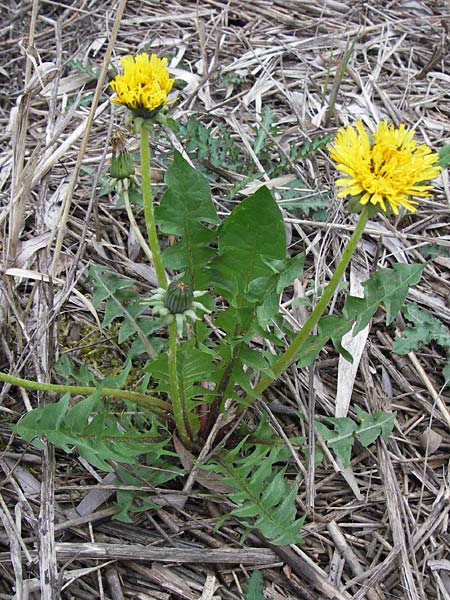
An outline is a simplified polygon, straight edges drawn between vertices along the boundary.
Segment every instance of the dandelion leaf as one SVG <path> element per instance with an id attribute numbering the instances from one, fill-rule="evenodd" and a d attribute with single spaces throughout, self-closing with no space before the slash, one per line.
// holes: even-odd
<path id="1" fill-rule="evenodd" d="M 355 432 L 360 442 L 364 447 L 368 447 L 372 443 L 380 436 L 386 441 L 391 433 L 393 428 L 396 415 L 396 413 L 390 413 L 378 411 L 373 415 L 366 412 L 356 405 L 355 410 L 360 421 L 360 423 Z"/>
<path id="2" fill-rule="evenodd" d="M 202 269 L 214 252 L 210 245 L 215 237 L 215 229 L 208 228 L 204 224 L 219 225 L 219 219 L 211 195 L 209 184 L 205 177 L 188 163 L 179 153 L 175 152 L 173 161 L 165 175 L 165 181 L 167 188 L 161 199 L 160 205 L 154 211 L 161 232 L 179 237 L 178 243 L 164 251 L 163 258 L 166 267 L 181 270 L 186 270 L 192 285 L 198 289 L 208 284 L 202 273 Z"/>
<path id="3" fill-rule="evenodd" d="M 250 300 L 245 297 L 250 288 L 250 284 L 260 278 L 269 277 L 274 273 L 266 261 L 272 259 L 284 260 L 286 255 L 286 236 L 282 214 L 270 191 L 263 186 L 252 195 L 244 199 L 231 213 L 220 228 L 218 235 L 218 256 L 211 262 L 211 273 L 217 289 L 227 300 L 235 306 L 247 305 Z M 262 288 L 255 290 L 255 283 L 252 290 L 258 294 Z"/>
<path id="4" fill-rule="evenodd" d="M 447 168 L 450 164 L 450 144 L 446 144 L 440 149 L 439 154 L 439 159 L 438 163 L 443 169 Z"/>
<path id="5" fill-rule="evenodd" d="M 401 336 L 394 341 L 393 348 L 394 352 L 401 354 L 406 354 L 411 351 L 417 350 L 423 345 L 434 341 L 444 348 L 450 349 L 450 332 L 439 319 L 433 316 L 430 312 L 420 309 L 415 303 L 407 305 L 403 312 L 406 319 L 410 322 L 403 332 Z"/>
<path id="6" fill-rule="evenodd" d="M 236 517 L 247 530 L 257 528 L 263 536 L 275 544 L 290 544 L 301 543 L 301 529 L 304 517 L 297 518 L 296 497 L 298 493 L 299 482 L 289 483 L 286 477 L 286 468 L 279 465 L 289 459 L 289 451 L 282 441 L 273 435 L 267 422 L 264 418 L 256 431 L 248 435 L 234 448 L 222 454 L 212 462 L 205 465 L 204 469 L 223 475 L 223 482 L 236 490 L 229 493 L 228 498 L 236 505 L 229 514 Z"/>
<path id="7" fill-rule="evenodd" d="M 248 583 L 247 591 L 244 597 L 245 600 L 264 600 L 264 596 L 263 589 L 264 591 L 263 578 L 261 572 L 255 569 L 252 574 Z"/>
<path id="8" fill-rule="evenodd" d="M 334 426 L 334 428 L 330 429 L 322 423 L 318 422 L 317 421 L 316 426 L 319 432 L 325 440 L 330 448 L 333 449 L 336 454 L 341 460 L 345 468 L 350 465 L 351 452 L 354 442 L 354 436 L 357 426 L 355 422 L 351 419 L 346 417 L 336 418 L 329 417 L 325 420 Z"/>
<path id="9" fill-rule="evenodd" d="M 386 313 L 386 323 L 390 324 L 403 306 L 408 292 L 409 286 L 417 284 L 425 266 L 421 264 L 402 264 L 398 263 L 391 269 L 381 269 L 376 272 L 364 283 L 365 293 L 363 298 L 348 296 L 344 306 L 344 317 L 349 318 L 356 318 L 356 323 L 353 331 L 354 335 L 365 328 L 382 303 L 385 307 Z"/>

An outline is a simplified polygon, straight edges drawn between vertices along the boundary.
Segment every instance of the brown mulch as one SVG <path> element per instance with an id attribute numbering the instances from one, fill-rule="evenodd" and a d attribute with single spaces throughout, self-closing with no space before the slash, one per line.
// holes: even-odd
<path id="1" fill-rule="evenodd" d="M 360 118 L 369 126 L 384 118 L 416 128 L 417 137 L 437 150 L 450 139 L 449 3 L 443 0 L 349 1 L 293 0 L 127 1 L 122 18 L 116 19 L 120 2 L 87 0 L 26 2 L 11 0 L 0 5 L 1 98 L 0 211 L 2 255 L 0 293 L 0 371 L 41 381 L 53 380 L 52 367 L 59 354 L 84 345 L 109 344 L 103 368 L 117 351 L 107 332 L 99 334 L 88 304 L 87 266 L 100 263 L 141 281 L 146 292 L 155 281 L 115 194 L 104 187 L 109 135 L 123 117 L 111 105 L 106 84 L 95 96 L 96 78 L 114 76 L 101 66 L 118 24 L 111 64 L 117 67 L 120 55 L 146 50 L 169 57 L 172 72 L 186 83 L 171 113 L 183 125 L 198 119 L 215 139 L 227 135 L 228 144 L 246 156 L 244 174 L 231 154 L 223 165 L 214 164 L 207 152 L 192 151 L 189 158 L 209 176 L 218 210 L 223 215 L 260 184 L 269 185 L 278 200 L 290 198 L 283 206 L 292 254 L 305 249 L 308 267 L 291 294 L 312 296 L 321 289 L 355 222 L 333 193 L 334 170 L 323 149 L 292 164 L 289 152 Z M 344 469 L 329 452 L 315 471 L 310 466 L 298 496 L 298 512 L 306 515 L 302 546 L 278 547 L 269 545 L 254 532 L 240 544 L 240 524 L 230 519 L 216 532 L 221 506 L 206 500 L 194 481 L 186 502 L 178 503 L 185 482 L 172 481 L 173 502 L 161 509 L 137 513 L 129 525 L 113 520 L 115 481 L 73 454 L 27 446 L 10 429 L 20 416 L 47 398 L 2 384 L 0 410 L 2 414 L 0 466 L 0 598 L 161 599 L 243 598 L 251 571 L 261 569 L 267 599 L 450 599 L 448 451 L 450 447 L 449 393 L 442 377 L 446 351 L 434 344 L 404 357 L 392 353 L 392 337 L 405 325 L 401 317 L 387 329 L 380 313 L 366 338 L 357 340 L 362 354 L 358 371 L 347 368 L 330 349 L 309 371 L 290 370 L 265 396 L 261 409 L 268 411 L 275 427 L 293 433 L 309 433 L 295 415 L 300 406 L 307 422 L 313 414 L 346 416 L 350 400 L 368 410 L 397 410 L 396 426 L 390 440 L 354 450 L 350 469 Z M 390 222 L 382 217 L 370 223 L 347 280 L 354 291 L 375 266 L 389 267 L 395 262 L 425 262 L 421 249 L 439 241 L 442 253 L 428 261 L 421 281 L 407 296 L 450 328 L 450 189 L 447 171 L 442 172 L 435 196 L 423 202 L 419 214 Z M 174 137 L 153 139 L 155 193 L 158 197 L 172 142 L 184 152 L 183 142 Z M 269 123 L 265 152 L 257 156 L 250 145 L 261 122 Z M 287 317 L 302 320 L 301 307 L 285 298 Z M 285 172 L 273 168 L 284 159 Z M 293 460 L 292 476 L 300 470 Z"/>

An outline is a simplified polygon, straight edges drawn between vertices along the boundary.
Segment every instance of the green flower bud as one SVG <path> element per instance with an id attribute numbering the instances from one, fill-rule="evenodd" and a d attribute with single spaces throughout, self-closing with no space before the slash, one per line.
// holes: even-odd
<path id="1" fill-rule="evenodd" d="M 183 313 L 190 308 L 194 300 L 194 296 L 188 284 L 182 281 L 174 281 L 167 288 L 164 298 L 164 305 L 169 309 L 172 314 L 179 314 Z"/>
<path id="2" fill-rule="evenodd" d="M 135 171 L 132 161 L 131 156 L 126 152 L 118 155 L 113 154 L 111 162 L 110 173 L 112 178 L 119 180 L 127 179 L 134 175 Z"/>
<path id="3" fill-rule="evenodd" d="M 112 155 L 110 171 L 111 176 L 113 179 L 120 180 L 127 179 L 133 176 L 135 172 L 131 157 L 127 150 L 125 137 L 123 133 L 119 131 L 114 131 L 111 137 Z"/>

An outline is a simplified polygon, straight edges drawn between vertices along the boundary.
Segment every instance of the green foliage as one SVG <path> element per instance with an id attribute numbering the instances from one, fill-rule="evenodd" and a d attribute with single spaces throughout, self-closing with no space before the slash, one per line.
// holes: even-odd
<path id="1" fill-rule="evenodd" d="M 45 438 L 51 443 L 69 454 L 74 447 L 81 457 L 100 470 L 108 472 L 114 471 L 109 461 L 135 465 L 138 456 L 154 450 L 155 442 L 160 441 L 162 435 L 157 431 L 161 425 L 151 413 L 148 414 L 148 430 L 142 433 L 135 430 L 132 418 L 123 415 L 119 416 L 112 414 L 108 406 L 101 401 L 100 394 L 97 392 L 71 406 L 69 394 L 65 394 L 59 401 L 35 409 L 24 416 L 15 427 L 15 431 L 25 440 L 40 448 L 42 445 L 41 438 Z M 168 440 L 166 432 L 166 444 Z"/>
<path id="2" fill-rule="evenodd" d="M 316 427 L 328 445 L 340 459 L 345 467 L 350 466 L 351 451 L 357 439 L 364 447 L 368 447 L 372 443 L 380 436 L 386 441 L 393 429 L 396 413 L 386 413 L 378 410 L 373 416 L 355 405 L 355 410 L 360 421 L 359 425 L 349 418 L 345 417 L 326 417 L 325 421 L 334 427 L 330 428 L 320 422 L 316 422 Z"/>
<path id="3" fill-rule="evenodd" d="M 423 257 L 427 259 L 433 259 L 439 257 L 450 257 L 450 247 L 443 245 L 439 243 L 431 244 L 419 247 L 419 249 Z"/>
<path id="4" fill-rule="evenodd" d="M 439 154 L 439 159 L 438 163 L 443 169 L 447 168 L 450 164 L 450 144 L 446 144 L 440 149 Z"/>
<path id="5" fill-rule="evenodd" d="M 443 370 L 443 375 L 448 385 L 450 378 L 450 331 L 440 320 L 427 311 L 421 309 L 414 303 L 406 306 L 403 311 L 404 316 L 410 323 L 404 330 L 400 336 L 394 340 L 393 351 L 399 354 L 406 354 L 412 351 L 417 350 L 427 343 L 435 342 L 447 352 L 447 363 Z"/>
<path id="6" fill-rule="evenodd" d="M 221 79 L 223 83 L 225 86 L 236 85 L 234 84 L 239 85 L 247 81 L 247 75 L 242 75 L 238 73 L 234 72 L 228 72 L 224 74 L 223 74 Z"/>
<path id="7" fill-rule="evenodd" d="M 264 186 L 240 203 L 227 218 L 221 227 L 218 234 L 218 255 L 211 263 L 209 268 L 217 291 L 231 304 L 237 307 L 250 304 L 248 294 L 252 295 L 251 285 L 257 280 L 272 275 L 272 270 L 266 261 L 271 259 L 282 260 L 286 257 L 286 242 L 285 229 L 282 215 L 270 192 Z"/>
<path id="8" fill-rule="evenodd" d="M 258 528 L 262 535 L 275 544 L 283 545 L 301 543 L 302 539 L 300 533 L 304 517 L 297 518 L 297 510 L 295 502 L 298 491 L 298 482 L 291 486 L 288 482 L 286 476 L 287 467 L 279 465 L 289 459 L 289 451 L 282 442 L 274 440 L 267 422 L 263 420 L 254 434 L 246 436 L 234 449 L 224 452 L 205 468 L 223 476 L 223 482 L 237 491 L 228 493 L 228 498 L 235 506 L 229 514 L 235 516 L 248 529 Z M 293 443 L 301 441 L 297 439 Z"/>
<path id="9" fill-rule="evenodd" d="M 249 580 L 248 584 L 247 591 L 244 596 L 244 600 L 264 600 L 264 596 L 263 589 L 264 591 L 263 578 L 261 572 L 257 570 L 254 570 Z"/>
<path id="10" fill-rule="evenodd" d="M 330 204 L 330 196 L 325 190 L 310 190 L 305 182 L 298 178 L 296 178 L 284 185 L 281 191 L 281 199 L 279 206 L 286 209 L 293 214 L 303 215 L 307 217 L 312 217 L 318 221 L 324 221 L 327 216 L 327 210 Z"/>
<path id="11" fill-rule="evenodd" d="M 254 153 L 258 156 L 272 177 L 280 173 L 285 173 L 291 171 L 292 165 L 314 154 L 319 150 L 325 149 L 331 141 L 333 136 L 329 133 L 323 135 L 319 134 L 314 136 L 309 140 L 305 140 L 300 144 L 291 146 L 288 155 L 279 152 L 274 143 L 282 134 L 281 127 L 277 122 L 274 114 L 270 107 L 266 106 L 262 109 L 261 119 L 254 129 L 256 136 L 252 144 Z"/>
<path id="12" fill-rule="evenodd" d="M 204 223 L 217 225 L 219 221 L 211 196 L 208 182 L 201 174 L 190 166 L 179 153 L 175 152 L 174 161 L 167 171 L 165 178 L 167 188 L 156 211 L 156 217 L 162 232 L 181 237 L 180 241 L 166 250 L 163 257 L 166 268 L 178 270 L 185 270 L 186 276 L 193 290 L 208 287 L 209 283 L 202 275 L 203 267 L 211 257 L 214 251 L 210 246 L 215 240 L 215 230 L 207 228 Z M 185 190 L 190 190 L 188 195 Z"/>
<path id="13" fill-rule="evenodd" d="M 176 122 L 175 131 L 178 137 L 182 140 L 189 155 L 198 162 L 203 163 L 205 162 L 218 169 L 224 168 L 235 171 L 241 171 L 243 160 L 245 161 L 240 149 L 233 141 L 226 128 L 222 126 L 218 126 L 215 134 L 208 128 L 199 121 L 197 116 L 191 115 L 185 125 Z M 215 177 L 208 176 L 214 180 Z"/>
<path id="14" fill-rule="evenodd" d="M 256 129 L 256 137 L 253 143 L 253 150 L 256 156 L 259 156 L 264 148 L 266 147 L 266 142 L 268 142 L 268 133 L 269 133 L 273 123 L 273 114 L 271 110 L 267 105 L 263 108 L 261 121 L 258 125 Z"/>
<path id="15" fill-rule="evenodd" d="M 210 382 L 217 385 L 223 373 L 223 367 L 212 352 L 205 347 L 203 349 L 195 347 L 195 340 L 191 339 L 180 347 L 177 356 L 177 364 L 179 388 L 182 403 L 185 407 L 191 430 L 194 434 L 198 433 L 198 415 L 195 410 L 199 403 L 209 403 L 214 393 L 204 387 L 200 386 L 200 382 Z M 168 359 L 168 355 L 164 353 L 146 365 L 143 370 L 152 377 L 157 392 L 170 393 L 170 383 Z"/>
<path id="16" fill-rule="evenodd" d="M 417 284 L 425 267 L 421 264 L 403 264 L 399 263 L 394 265 L 393 269 L 380 269 L 373 274 L 368 281 L 363 283 L 365 290 L 364 298 L 347 297 L 344 308 L 344 316 L 356 318 L 355 334 L 365 328 L 382 303 L 385 307 L 387 324 L 391 323 L 402 307 L 405 301 L 409 286 Z"/>
<path id="17" fill-rule="evenodd" d="M 93 285 L 93 294 L 92 301 L 95 308 L 99 308 L 104 301 L 104 317 L 102 323 L 102 327 L 108 327 L 117 319 L 122 321 L 118 332 L 118 343 L 122 344 L 133 337 L 133 341 L 127 352 L 129 359 L 146 351 L 153 358 L 165 343 L 162 339 L 154 338 L 151 343 L 148 336 L 161 326 L 159 320 L 146 314 L 147 305 L 133 288 L 135 284 L 133 280 L 117 276 L 101 266 L 92 265 L 89 272 L 89 278 Z"/>
<path id="18" fill-rule="evenodd" d="M 318 322 L 318 333 L 308 337 L 298 353 L 298 366 L 302 368 L 310 365 L 330 339 L 337 351 L 350 361 L 352 357 L 341 345 L 342 337 L 353 328 L 354 335 L 366 327 L 381 305 L 385 307 L 387 324 L 391 323 L 405 302 L 409 287 L 419 281 L 424 265 L 395 264 L 392 269 L 382 269 L 376 272 L 364 284 L 364 298 L 347 296 L 344 305 L 342 317 L 331 315 L 320 318 Z"/>
<path id="19" fill-rule="evenodd" d="M 160 487 L 165 483 L 185 474 L 183 470 L 177 464 L 177 455 L 167 449 L 167 440 L 163 440 L 154 442 L 150 451 L 141 457 L 143 464 L 124 467 L 118 464 L 116 471 L 118 479 L 123 486 L 139 488 L 146 484 L 156 487 Z M 119 489 L 116 493 L 116 501 L 118 512 L 114 515 L 114 519 L 124 522 L 132 523 L 131 514 L 159 508 L 158 504 L 151 499 L 148 491 L 129 490 Z"/>
<path id="20" fill-rule="evenodd" d="M 279 294 L 302 272 L 304 256 L 286 258 L 286 245 L 285 230 L 282 215 L 270 192 L 265 188 L 260 188 L 255 194 L 243 200 L 224 221 L 218 232 L 218 252 L 207 268 L 215 292 L 221 295 L 229 304 L 228 308 L 217 316 L 214 325 L 223 328 L 227 335 L 215 349 L 216 354 L 222 357 L 228 385 L 222 391 L 224 397 L 237 397 L 232 384 L 237 384 L 247 393 L 252 394 L 251 376 L 255 371 L 273 375 L 271 365 L 274 355 L 247 347 L 254 334 L 267 338 L 271 337 L 266 329 L 274 316 L 279 313 Z"/>
<path id="21" fill-rule="evenodd" d="M 55 370 L 58 375 L 63 376 L 68 381 L 72 381 L 80 385 L 95 385 L 97 381 L 95 375 L 91 372 L 86 364 L 83 364 L 77 369 L 70 360 L 67 354 L 63 354 L 59 359 L 55 365 Z"/>
<path id="22" fill-rule="evenodd" d="M 67 64 L 68 67 L 73 69 L 81 73 L 86 74 L 90 76 L 92 80 L 97 81 L 100 70 L 98 68 L 94 69 L 92 65 L 88 62 L 83 62 L 77 59 L 71 59 Z"/>
<path id="23" fill-rule="evenodd" d="M 298 366 L 304 368 L 312 363 L 330 339 L 332 340 L 335 347 L 346 359 L 351 361 L 351 356 L 341 345 L 342 337 L 353 327 L 353 319 L 349 318 L 339 317 L 330 315 L 321 318 L 318 323 L 318 333 L 314 335 L 310 335 L 300 349 L 298 355 Z"/>
<path id="24" fill-rule="evenodd" d="M 325 149 L 329 145 L 333 138 L 333 135 L 329 133 L 325 134 L 312 137 L 310 141 L 306 141 L 296 149 L 297 150 L 292 151 L 291 160 L 296 161 L 302 158 L 305 158 L 315 153 L 320 149 Z"/>
<path id="25" fill-rule="evenodd" d="M 198 116 L 190 116 L 186 124 L 174 123 L 175 132 L 184 145 L 189 156 L 204 165 L 203 170 L 210 181 L 214 181 L 224 172 L 245 174 L 247 176 L 237 182 L 231 193 L 232 198 L 242 189 L 260 176 L 259 172 L 254 172 L 255 167 L 253 159 L 235 143 L 225 127 L 221 124 L 206 126 L 198 120 Z M 288 154 L 279 151 L 276 140 L 282 135 L 281 126 L 277 123 L 275 114 L 266 106 L 262 109 L 261 120 L 253 127 L 254 139 L 249 140 L 253 151 L 260 161 L 269 177 L 274 178 L 281 174 L 293 172 L 293 165 L 328 146 L 332 138 L 331 134 L 316 135 L 300 144 L 291 146 Z M 279 205 L 292 211 L 321 220 L 325 220 L 330 200 L 329 194 L 324 191 L 311 192 L 303 181 L 297 178 L 280 190 L 282 201 Z M 227 83 L 239 83 L 242 79 L 238 76 L 226 74 Z"/>
<path id="26" fill-rule="evenodd" d="M 97 391 L 79 402 L 71 402 L 70 395 L 66 394 L 58 401 L 37 408 L 25 415 L 13 429 L 25 440 L 41 449 L 43 438 L 69 454 L 75 449 L 79 455 L 97 469 L 107 472 L 115 471 L 123 485 L 140 487 L 144 481 L 156 487 L 184 472 L 175 461 L 176 456 L 168 447 L 171 441 L 171 435 L 166 426 L 152 412 L 136 413 L 130 403 L 127 412 L 116 412 L 111 404 L 100 397 L 100 391 L 103 387 L 124 388 L 131 366 L 129 360 L 120 374 L 97 381 L 89 371 L 75 369 L 66 356 L 57 366 L 58 372 L 80 384 L 95 384 Z M 126 522 L 132 522 L 129 514 L 157 506 L 147 499 L 148 494 L 132 490 L 118 490 L 116 494 L 118 511 L 114 518 Z M 127 464 L 127 468 L 119 466 Z"/>

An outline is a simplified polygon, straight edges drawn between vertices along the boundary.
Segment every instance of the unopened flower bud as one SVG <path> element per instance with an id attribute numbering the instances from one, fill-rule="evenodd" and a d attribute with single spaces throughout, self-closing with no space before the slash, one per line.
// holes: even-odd
<path id="1" fill-rule="evenodd" d="M 126 149 L 125 138 L 123 134 L 119 131 L 115 131 L 111 136 L 112 154 L 110 173 L 112 178 L 119 180 L 128 179 L 134 175 L 135 171 L 131 157 Z"/>
<path id="2" fill-rule="evenodd" d="M 174 281 L 167 288 L 164 298 L 164 305 L 174 314 L 183 313 L 191 307 L 194 297 L 192 292 L 188 284 L 182 281 Z"/>
<path id="3" fill-rule="evenodd" d="M 115 155 L 113 154 L 111 162 L 110 173 L 112 178 L 119 180 L 127 179 L 131 177 L 135 172 L 131 157 L 126 151 L 124 154 Z"/>

